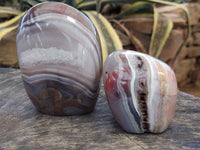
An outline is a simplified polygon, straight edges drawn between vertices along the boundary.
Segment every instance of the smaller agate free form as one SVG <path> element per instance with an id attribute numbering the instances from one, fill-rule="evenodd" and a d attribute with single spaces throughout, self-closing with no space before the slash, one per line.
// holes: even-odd
<path id="1" fill-rule="evenodd" d="M 108 102 L 112 112 L 114 116 L 117 121 L 125 131 L 133 133 L 142 133 L 147 132 L 160 133 L 166 130 L 170 124 L 172 120 L 174 114 L 176 102 L 177 94 L 177 84 L 175 75 L 172 69 L 168 65 L 163 62 L 148 55 L 128 50 L 129 51 L 118 51 L 110 54 L 106 61 L 104 65 L 103 76 L 105 90 Z"/>
<path id="2" fill-rule="evenodd" d="M 62 3 L 52 2 L 46 2 L 35 6 L 29 9 L 23 18 L 19 27 L 17 37 L 17 45 L 18 57 L 23 81 L 28 95 L 32 102 L 40 112 L 53 115 L 76 115 L 91 112 L 95 106 L 99 92 L 99 87 L 102 69 L 102 59 L 101 48 L 98 35 L 91 21 L 82 13 L 76 9 Z"/>

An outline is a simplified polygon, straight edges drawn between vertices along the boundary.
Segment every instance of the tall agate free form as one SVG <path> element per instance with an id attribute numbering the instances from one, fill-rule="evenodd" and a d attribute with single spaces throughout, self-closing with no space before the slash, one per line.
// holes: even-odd
<path id="1" fill-rule="evenodd" d="M 52 115 L 77 115 L 91 112 L 95 106 L 99 92 L 99 87 L 102 69 L 102 57 L 100 44 L 98 35 L 93 25 L 86 16 L 79 11 L 69 6 L 62 3 L 52 2 L 45 3 L 42 3 L 29 9 L 23 18 L 19 27 L 17 37 L 17 48 L 18 56 L 23 82 L 29 97 L 33 103 L 40 112 Z"/>
<path id="2" fill-rule="evenodd" d="M 108 102 L 112 112 L 114 116 L 117 121 L 125 131 L 133 133 L 142 133 L 147 132 L 160 133 L 166 130 L 170 124 L 172 120 L 175 109 L 177 94 L 177 84 L 175 75 L 172 69 L 166 64 L 148 55 L 137 52 L 131 51 L 118 51 L 111 54 L 107 59 L 104 65 L 103 76 L 105 90 Z"/>

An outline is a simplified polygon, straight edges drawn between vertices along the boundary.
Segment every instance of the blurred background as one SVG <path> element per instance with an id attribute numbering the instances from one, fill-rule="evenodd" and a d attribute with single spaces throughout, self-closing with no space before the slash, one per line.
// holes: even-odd
<path id="1" fill-rule="evenodd" d="M 82 11 L 90 18 L 93 23 L 95 19 L 99 23 L 98 30 L 104 34 L 101 38 L 105 38 L 108 43 L 101 43 L 106 45 L 107 49 L 102 50 L 105 57 L 114 50 L 127 49 L 138 51 L 151 55 L 169 64 L 175 72 L 177 79 L 179 90 L 186 92 L 195 96 L 200 97 L 200 4 L 199 0 L 171 0 L 167 1 L 153 0 L 148 1 L 130 0 L 96 0 L 58 0 L 56 1 L 68 4 Z M 16 46 L 16 39 L 17 29 L 21 18 L 27 9 L 37 4 L 47 0 L 0 0 L 0 68 L 19 68 Z M 109 26 L 105 23 L 104 18 L 111 25 Z M 120 46 L 116 46 L 115 42 L 119 43 Z M 114 39 L 116 34 L 119 39 Z M 111 29 L 115 29 L 110 33 Z M 95 11 L 96 17 L 94 14 Z"/>

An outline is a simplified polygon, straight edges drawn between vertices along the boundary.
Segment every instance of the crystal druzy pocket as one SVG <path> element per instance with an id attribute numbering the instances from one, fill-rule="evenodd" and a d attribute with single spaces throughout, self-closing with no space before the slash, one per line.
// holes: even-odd
<path id="1" fill-rule="evenodd" d="M 149 132 L 158 133 L 162 132 L 167 129 L 170 124 L 172 120 L 175 109 L 177 94 L 177 84 L 175 75 L 172 69 L 167 65 L 161 61 L 152 57 L 148 55 L 137 52 L 131 51 L 118 51 L 112 53 L 106 60 L 104 67 L 103 75 L 104 85 L 105 91 L 110 108 L 115 118 L 122 128 L 128 132 L 135 133 L 140 133 Z"/>

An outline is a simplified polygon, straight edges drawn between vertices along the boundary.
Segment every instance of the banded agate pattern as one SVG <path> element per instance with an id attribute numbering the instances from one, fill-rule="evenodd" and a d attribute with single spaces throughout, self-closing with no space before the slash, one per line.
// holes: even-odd
<path id="1" fill-rule="evenodd" d="M 103 77 L 105 90 L 109 106 L 114 116 L 117 121 L 125 131 L 133 133 L 141 133 L 148 132 L 159 133 L 165 131 L 171 123 L 175 109 L 177 94 L 177 84 L 175 75 L 172 69 L 168 65 L 163 62 L 148 55 L 133 51 L 126 50 L 128 51 L 118 51 L 111 53 L 104 64 Z"/>
<path id="2" fill-rule="evenodd" d="M 62 3 L 52 2 L 46 2 L 35 6 L 29 9 L 23 18 L 19 27 L 17 37 L 17 45 L 18 57 L 23 81 L 28 95 L 32 102 L 40 112 L 52 115 L 77 115 L 91 112 L 95 106 L 99 92 L 99 87 L 102 69 L 102 57 L 100 44 L 98 35 L 95 28 L 89 19 L 82 13 L 76 9 Z"/>

